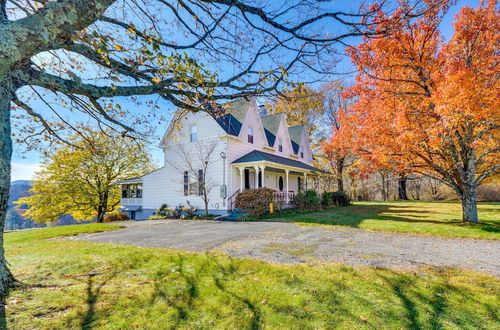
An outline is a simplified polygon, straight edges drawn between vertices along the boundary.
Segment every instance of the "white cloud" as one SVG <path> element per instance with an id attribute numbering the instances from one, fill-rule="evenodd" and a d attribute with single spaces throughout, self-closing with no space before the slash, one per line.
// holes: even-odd
<path id="1" fill-rule="evenodd" d="M 11 173 L 11 181 L 20 180 L 31 180 L 33 177 L 34 173 L 40 169 L 40 164 L 37 163 L 33 164 L 26 164 L 22 163 L 12 162 L 11 164 L 12 168 Z"/>

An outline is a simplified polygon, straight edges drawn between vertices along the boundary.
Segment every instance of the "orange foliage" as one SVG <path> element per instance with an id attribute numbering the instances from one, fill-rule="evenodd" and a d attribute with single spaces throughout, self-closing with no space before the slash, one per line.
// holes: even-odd
<path id="1" fill-rule="evenodd" d="M 343 119 L 341 130 L 330 141 L 350 145 L 355 152 L 378 166 L 388 166 L 400 171 L 409 171 L 438 177 L 449 185 L 464 199 L 474 197 L 477 186 L 487 177 L 498 173 L 499 163 L 500 138 L 499 134 L 500 120 L 498 49 L 500 42 L 500 18 L 496 6 L 497 1 L 482 2 L 477 9 L 463 7 L 455 18 L 453 37 L 447 43 L 442 40 L 438 28 L 442 17 L 448 8 L 448 1 L 436 2 L 426 15 L 414 21 L 393 19 L 380 12 L 377 20 L 384 22 L 375 28 L 383 30 L 386 24 L 400 24 L 399 30 L 384 38 L 365 39 L 361 44 L 348 50 L 352 60 L 359 70 L 355 85 L 347 91 L 346 96 L 357 100 Z"/>

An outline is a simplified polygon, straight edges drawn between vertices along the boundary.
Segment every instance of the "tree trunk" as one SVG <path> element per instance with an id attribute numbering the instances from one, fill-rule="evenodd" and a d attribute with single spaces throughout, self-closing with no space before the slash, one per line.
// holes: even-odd
<path id="1" fill-rule="evenodd" d="M 476 197 L 477 197 L 477 187 L 473 186 L 474 187 L 470 187 L 464 191 L 461 197 L 462 208 L 463 212 L 463 222 L 478 223 L 478 217 Z"/>
<path id="2" fill-rule="evenodd" d="M 398 180 L 398 199 L 401 200 L 408 200 L 407 189 L 407 176 L 403 174 L 400 174 Z"/>
<path id="3" fill-rule="evenodd" d="M 205 215 L 207 218 L 209 213 L 208 210 L 208 203 L 209 205 L 208 195 L 205 191 L 204 193 L 204 197 L 205 211 Z"/>
<path id="4" fill-rule="evenodd" d="M 97 209 L 97 215 L 96 219 L 97 223 L 103 223 L 104 221 L 105 210 L 100 204 Z"/>
<path id="5" fill-rule="evenodd" d="M 343 192 L 344 192 L 343 177 L 344 160 L 342 157 L 337 163 L 337 190 Z"/>
<path id="6" fill-rule="evenodd" d="M 10 185 L 10 180 L 12 148 L 10 116 L 10 101 L 13 96 L 12 89 L 8 88 L 8 83 L 4 81 L 0 81 L 0 168 L 0 297 L 2 305 L 5 298 L 10 288 L 15 284 L 15 280 L 9 269 L 5 258 L 4 243 L 3 239 L 5 219 L 7 211 Z"/>

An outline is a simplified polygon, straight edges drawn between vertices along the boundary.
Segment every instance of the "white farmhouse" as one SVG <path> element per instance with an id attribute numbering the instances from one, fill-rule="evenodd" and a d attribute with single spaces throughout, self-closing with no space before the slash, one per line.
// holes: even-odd
<path id="1" fill-rule="evenodd" d="M 164 167 L 141 177 L 119 181 L 122 188 L 121 208 L 133 219 L 145 219 L 164 203 L 171 207 L 189 204 L 201 211 L 205 208 L 199 185 L 200 179 L 211 188 L 208 197 L 210 214 L 229 214 L 234 207 L 235 196 L 241 191 L 258 187 L 267 187 L 276 191 L 276 197 L 288 202 L 297 192 L 307 189 L 308 176 L 322 172 L 312 166 L 313 157 L 304 125 L 287 126 L 285 114 L 269 115 L 258 107 L 255 100 L 240 99 L 229 104 L 224 114 L 218 116 L 205 112 L 178 114 L 171 123 L 161 142 L 161 147 L 164 152 Z"/>

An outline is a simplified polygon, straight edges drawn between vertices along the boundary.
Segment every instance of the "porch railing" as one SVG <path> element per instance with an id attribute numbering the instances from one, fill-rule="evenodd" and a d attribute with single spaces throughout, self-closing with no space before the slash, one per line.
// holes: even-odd
<path id="1" fill-rule="evenodd" d="M 282 192 L 276 191 L 273 193 L 274 201 L 277 202 L 286 203 L 287 199 L 288 201 L 288 202 L 292 200 L 295 195 L 295 192 L 291 191 L 287 192 Z"/>
<path id="2" fill-rule="evenodd" d="M 297 193 L 293 191 L 285 192 L 274 191 L 276 192 L 273 192 L 273 201 L 275 202 L 286 203 L 287 199 L 287 194 L 288 196 L 288 202 L 289 202 L 293 199 L 296 194 Z M 238 190 L 233 193 L 228 199 L 228 206 L 230 211 L 232 211 L 235 207 L 236 197 L 240 192 L 239 188 Z"/>

